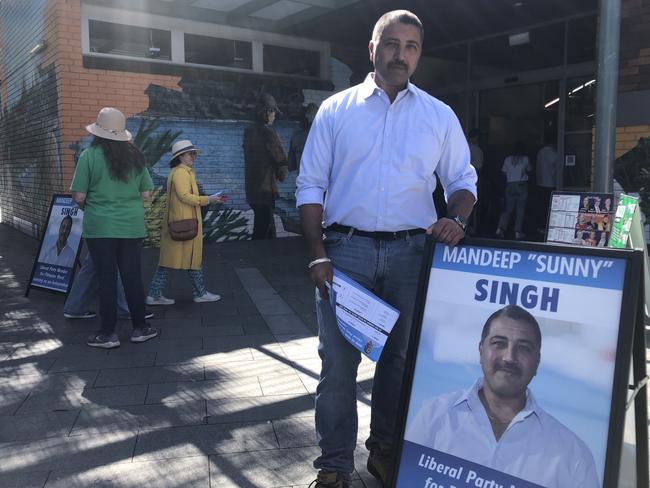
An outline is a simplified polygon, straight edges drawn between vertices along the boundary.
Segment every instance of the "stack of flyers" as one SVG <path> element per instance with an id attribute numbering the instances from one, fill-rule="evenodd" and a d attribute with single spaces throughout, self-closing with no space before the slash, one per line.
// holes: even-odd
<path id="1" fill-rule="evenodd" d="M 385 302 L 343 273 L 335 268 L 333 284 L 329 288 L 330 303 L 334 309 L 339 329 L 344 337 L 356 348 L 373 361 L 378 361 L 387 339 L 399 316 L 399 311 Z"/>

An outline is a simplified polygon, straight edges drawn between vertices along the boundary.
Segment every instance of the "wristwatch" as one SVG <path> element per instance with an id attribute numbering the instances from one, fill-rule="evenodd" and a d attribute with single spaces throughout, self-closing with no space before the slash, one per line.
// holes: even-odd
<path id="1" fill-rule="evenodd" d="M 465 232 L 467 227 L 467 223 L 465 219 L 461 216 L 457 215 L 449 218 L 452 220 L 460 226 L 463 231 L 464 232 Z"/>

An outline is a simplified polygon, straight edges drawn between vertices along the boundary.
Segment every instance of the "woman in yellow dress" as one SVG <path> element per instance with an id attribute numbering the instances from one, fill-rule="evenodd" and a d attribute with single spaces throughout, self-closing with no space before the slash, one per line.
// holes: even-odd
<path id="1" fill-rule="evenodd" d="M 171 305 L 175 303 L 174 299 L 166 298 L 162 293 L 167 283 L 170 269 L 187 270 L 191 282 L 194 302 L 212 302 L 220 300 L 220 295 L 208 292 L 204 284 L 202 265 L 202 257 L 203 241 L 201 207 L 213 202 L 222 202 L 226 199 L 219 194 L 208 196 L 199 195 L 193 164 L 199 152 L 189 140 L 183 140 L 175 143 L 172 148 L 171 170 L 167 182 L 167 207 L 161 228 L 160 255 L 158 267 L 152 279 L 146 301 L 147 305 Z M 197 236 L 188 240 L 173 240 L 169 232 L 168 223 L 185 219 L 196 219 L 198 226 Z"/>

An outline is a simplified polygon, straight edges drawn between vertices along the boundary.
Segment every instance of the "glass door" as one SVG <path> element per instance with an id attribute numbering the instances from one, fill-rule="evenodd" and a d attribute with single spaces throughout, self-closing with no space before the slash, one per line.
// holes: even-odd
<path id="1" fill-rule="evenodd" d="M 582 78 L 572 78 L 567 80 L 565 131 L 564 136 L 563 181 L 563 189 L 581 191 L 590 189 L 592 181 L 593 143 L 593 132 L 595 125 L 595 111 L 596 81 L 592 76 Z"/>
<path id="2" fill-rule="evenodd" d="M 478 126 L 481 132 L 480 145 L 484 153 L 484 166 L 479 175 L 479 192 L 481 192 L 477 211 L 479 216 L 479 233 L 487 235 L 493 234 L 504 203 L 505 178 L 501 170 L 506 157 L 511 154 L 517 141 L 523 143 L 534 171 L 529 175 L 529 205 L 525 215 L 538 215 L 538 211 L 534 209 L 535 181 L 534 167 L 537 153 L 547 139 L 556 140 L 558 131 L 559 99 L 559 82 L 555 80 L 541 83 L 503 87 L 481 91 L 479 95 Z M 535 218 L 526 218 L 525 233 L 532 238 L 535 234 L 538 223 Z"/>

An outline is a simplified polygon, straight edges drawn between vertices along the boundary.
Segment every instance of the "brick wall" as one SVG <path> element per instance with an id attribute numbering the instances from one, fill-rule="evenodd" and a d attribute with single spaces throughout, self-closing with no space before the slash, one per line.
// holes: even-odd
<path id="1" fill-rule="evenodd" d="M 619 91 L 625 92 L 650 89 L 650 0 L 623 0 L 621 10 L 621 37 Z"/>
<path id="2" fill-rule="evenodd" d="M 650 137 L 650 125 L 642 125 L 638 126 L 616 127 L 616 142 L 615 157 L 618 158 L 636 146 L 641 137 Z"/>
<path id="3" fill-rule="evenodd" d="M 276 128 L 287 150 L 291 134 L 297 127 L 301 106 L 309 102 L 319 102 L 333 92 L 310 82 L 307 89 L 294 79 L 231 74 L 227 77 L 214 71 L 184 77 L 128 71 L 128 66 L 114 65 L 115 70 L 84 67 L 81 36 L 81 0 L 3 0 L 0 4 L 0 42 L 2 47 L 0 97 L 3 110 L 0 125 L 1 190 L 0 201 L 2 220 L 38 236 L 53 192 L 68 192 L 79 148 L 90 142 L 85 126 L 94 121 L 99 110 L 105 106 L 115 106 L 125 113 L 130 129 L 136 129 L 142 117 L 159 117 L 163 123 L 159 131 L 171 129 L 184 131 L 181 137 L 195 138 L 197 143 L 206 147 L 206 154 L 200 164 L 199 178 L 206 184 L 206 191 L 224 189 L 231 197 L 229 209 L 248 212 L 243 193 L 243 155 L 241 149 L 241 138 L 247 122 L 242 117 L 211 113 L 208 109 L 230 104 L 245 107 L 243 112 L 250 112 L 258 92 L 268 91 L 274 94 L 283 108 L 285 119 L 277 122 Z M 294 201 L 295 177 L 293 173 L 280 188 L 279 215 L 295 215 Z M 348 87 L 350 71 L 343 63 L 332 60 L 332 77 L 337 90 Z M 198 104 L 199 112 L 179 115 L 176 104 L 192 100 Z M 43 52 L 29 56 L 29 51 L 40 39 L 45 39 L 47 47 Z M 161 111 L 157 93 L 177 103 Z M 236 87 L 236 94 L 228 93 L 228 87 Z M 162 162 L 162 178 L 166 173 Z"/>
<path id="4" fill-rule="evenodd" d="M 650 137 L 650 92 L 650 0 L 622 0 L 621 19 L 620 69 L 619 78 L 619 103 L 617 119 L 615 158 L 619 157 L 636 146 L 641 137 Z"/>
<path id="5" fill-rule="evenodd" d="M 0 204 L 2 211 L 2 221 L 33 235 L 39 235 L 46 216 L 48 204 L 53 193 L 61 190 L 62 175 L 59 154 L 60 137 L 58 123 L 57 89 L 55 66 L 55 46 L 53 41 L 56 31 L 56 19 L 53 0 L 3 0 L 0 4 L 0 18 L 2 79 L 0 129 Z M 40 52 L 30 53 L 33 47 L 44 40 L 47 46 Z"/>
<path id="6" fill-rule="evenodd" d="M 57 71 L 59 94 L 59 105 L 64 184 L 69 186 L 74 170 L 74 150 L 69 147 L 86 135 L 85 126 L 94 121 L 99 110 L 106 106 L 113 106 L 121 110 L 127 117 L 144 111 L 149 106 L 149 99 L 145 92 L 150 83 L 177 90 L 180 77 L 83 68 L 81 33 L 81 0 L 56 0 L 57 6 L 59 55 L 57 63 Z"/>
<path id="7" fill-rule="evenodd" d="M 145 91 L 152 83 L 178 90 L 179 77 L 89 69 L 82 67 L 80 0 L 3 0 L 0 4 L 1 59 L 2 81 L 0 92 L 2 115 L 0 122 L 0 207 L 2 211 L 2 221 L 33 235 L 39 236 L 52 193 L 67 192 L 74 170 L 74 150 L 70 146 L 87 135 L 84 127 L 95 120 L 98 110 L 105 106 L 117 106 L 128 116 L 144 111 L 150 103 Z M 41 53 L 29 54 L 30 49 L 43 39 L 47 46 Z"/>

